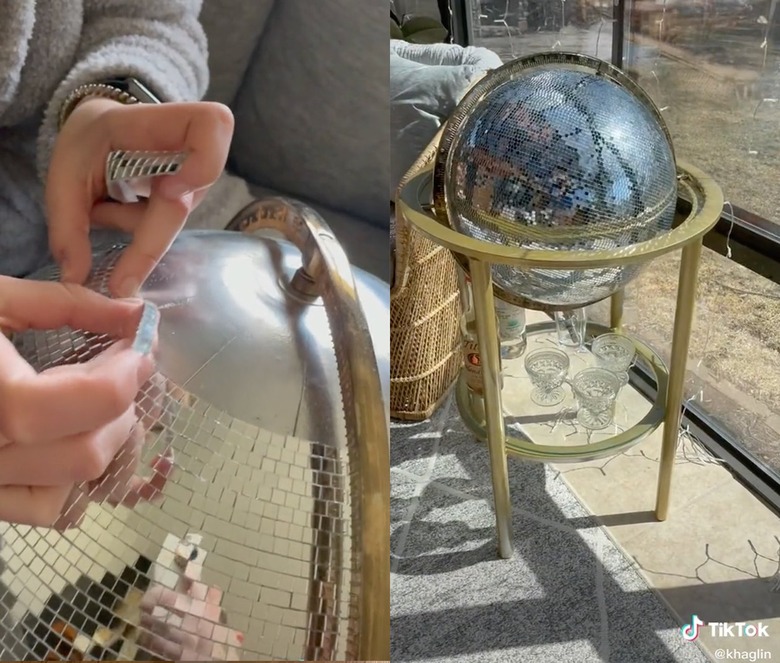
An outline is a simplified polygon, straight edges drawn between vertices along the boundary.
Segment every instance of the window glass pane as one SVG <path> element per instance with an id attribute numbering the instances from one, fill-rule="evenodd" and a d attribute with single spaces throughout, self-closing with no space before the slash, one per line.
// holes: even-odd
<path id="1" fill-rule="evenodd" d="M 709 416 L 732 433 L 744 448 L 780 475 L 780 358 L 780 287 L 725 257 L 705 248 L 703 253 L 699 282 L 697 308 L 688 362 L 685 396 L 700 405 Z M 668 364 L 670 356 L 680 255 L 675 254 L 653 261 L 626 290 L 624 323 L 627 332 L 640 338 L 657 351 Z M 589 316 L 605 325 L 609 319 L 609 304 L 603 302 L 589 310 Z"/>
<path id="2" fill-rule="evenodd" d="M 780 186 L 780 55 L 774 43 L 777 22 L 771 1 L 718 0 L 714 2 L 627 0 L 624 69 L 631 73 L 660 106 L 673 135 L 677 155 L 716 177 L 731 203 L 780 223 Z M 700 275 L 697 312 L 689 359 L 686 398 L 694 399 L 719 423 L 731 431 L 744 447 L 780 474 L 780 313 L 780 287 L 717 252 L 704 249 Z M 544 50 L 574 50 L 610 61 L 612 50 L 612 4 L 554 0 L 466 1 L 471 23 L 471 44 L 492 49 L 506 60 Z M 680 254 L 674 254 L 652 263 L 626 291 L 626 330 L 642 339 L 669 361 Z M 588 314 L 601 323 L 608 322 L 609 307 L 607 302 L 591 308 Z"/>
<path id="3" fill-rule="evenodd" d="M 704 3 L 668 1 L 661 3 L 629 0 L 626 5 L 624 66 L 660 106 L 674 138 L 676 154 L 708 172 L 718 181 L 728 202 L 776 223 L 780 222 L 780 189 L 776 186 L 780 153 L 780 53 L 775 43 L 778 34 L 775 2 L 731 0 Z M 780 451 L 777 444 L 780 426 L 780 287 L 725 258 L 705 249 L 702 267 L 697 330 L 689 362 L 689 396 L 698 395 L 709 414 L 733 432 L 746 448 L 780 474 Z M 646 297 L 663 290 L 664 275 L 655 265 L 642 282 L 655 281 L 654 289 L 644 288 Z M 647 337 L 660 327 L 641 314 L 633 324 Z M 633 296 L 641 296 L 641 284 Z"/>
<path id="4" fill-rule="evenodd" d="M 466 0 L 472 36 L 470 43 L 495 50 L 505 60 L 541 51 L 554 50 L 576 51 L 610 60 L 612 45 L 612 1 L 595 0 Z"/>
<path id="5" fill-rule="evenodd" d="M 626 0 L 625 66 L 661 107 L 675 139 L 678 155 L 709 171 L 720 183 L 729 202 L 775 222 L 780 222 L 780 189 L 777 184 L 780 150 L 780 52 L 776 43 L 780 34 L 774 0 L 717 0 L 713 2 Z"/>

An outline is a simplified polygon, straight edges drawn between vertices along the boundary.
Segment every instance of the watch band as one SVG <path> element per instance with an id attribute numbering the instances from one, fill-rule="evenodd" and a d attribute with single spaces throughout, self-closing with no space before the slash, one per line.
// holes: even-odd
<path id="1" fill-rule="evenodd" d="M 80 101 L 89 96 L 97 96 L 114 100 L 124 104 L 147 103 L 160 104 L 161 100 L 147 87 L 137 79 L 133 77 L 109 79 L 99 83 L 92 83 L 79 86 L 70 93 L 63 103 L 60 111 L 58 128 L 61 128 Z"/>
<path id="2" fill-rule="evenodd" d="M 61 129 L 65 122 L 76 107 L 84 98 L 91 96 L 95 96 L 113 100 L 123 104 L 134 104 L 139 103 L 139 99 L 129 93 L 111 85 L 103 83 L 91 83 L 77 87 L 67 96 L 60 109 L 58 120 L 58 128 Z"/>
<path id="3" fill-rule="evenodd" d="M 102 81 L 103 84 L 113 87 L 133 97 L 142 103 L 150 103 L 157 104 L 162 103 L 160 98 L 145 85 L 137 79 L 133 77 L 109 79 Z"/>

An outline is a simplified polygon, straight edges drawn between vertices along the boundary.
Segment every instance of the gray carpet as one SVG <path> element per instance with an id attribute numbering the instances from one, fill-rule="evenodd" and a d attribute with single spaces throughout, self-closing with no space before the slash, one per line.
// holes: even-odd
<path id="1" fill-rule="evenodd" d="M 551 467 L 509 460 L 514 519 L 515 556 L 509 561 L 497 557 L 487 449 L 466 431 L 459 419 L 455 405 L 450 401 L 430 421 L 414 425 L 394 423 L 391 432 L 391 511 L 392 559 L 391 594 L 393 662 L 530 662 L 583 663 L 606 661 L 611 663 L 702 662 L 710 660 L 697 645 L 682 641 L 676 620 Z"/>

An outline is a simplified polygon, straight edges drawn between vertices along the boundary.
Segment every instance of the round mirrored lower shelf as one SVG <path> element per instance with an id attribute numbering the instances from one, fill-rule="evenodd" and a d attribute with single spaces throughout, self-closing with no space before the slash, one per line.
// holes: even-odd
<path id="1" fill-rule="evenodd" d="M 616 402 L 613 423 L 601 430 L 587 430 L 577 420 L 577 404 L 569 384 L 563 384 L 564 400 L 554 407 L 541 407 L 532 401 L 530 395 L 533 387 L 524 366 L 525 355 L 538 348 L 560 348 L 557 341 L 554 321 L 527 326 L 528 345 L 524 354 L 516 359 L 502 360 L 503 385 L 502 398 L 507 453 L 527 459 L 543 462 L 581 462 L 620 454 L 645 438 L 663 424 L 668 383 L 668 370 L 660 357 L 651 348 L 635 338 L 631 337 L 637 350 L 636 361 L 654 375 L 657 388 L 654 402 L 650 401 L 629 384 L 621 389 Z M 462 371 L 456 386 L 456 399 L 461 416 L 469 429 L 481 441 L 487 440 L 481 397 L 474 398 L 468 388 Z M 570 380 L 581 370 L 598 365 L 589 348 L 591 338 L 612 331 L 603 325 L 588 323 L 586 349 L 565 348 L 571 362 L 566 380 Z"/>

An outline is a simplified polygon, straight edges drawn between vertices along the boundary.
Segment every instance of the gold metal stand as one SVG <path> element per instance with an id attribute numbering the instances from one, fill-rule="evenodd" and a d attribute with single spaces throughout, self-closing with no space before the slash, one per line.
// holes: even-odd
<path id="1" fill-rule="evenodd" d="M 673 334 L 671 362 L 672 370 L 670 374 L 660 462 L 656 504 L 656 518 L 661 521 L 666 520 L 669 508 L 672 473 L 678 438 L 687 360 L 695 306 L 695 296 L 699 263 L 702 250 L 702 238 L 698 238 L 683 248 L 679 277 L 677 304 Z"/>
<path id="2" fill-rule="evenodd" d="M 705 173 L 685 163 L 678 163 L 679 195 L 690 207 L 690 211 L 678 214 L 674 228 L 660 237 L 615 251 L 550 251 L 526 250 L 476 240 L 454 231 L 446 220 L 437 218 L 431 204 L 432 166 L 412 178 L 401 191 L 397 202 L 404 217 L 424 235 L 467 260 L 471 276 L 480 352 L 483 363 L 484 414 L 471 407 L 463 378 L 457 384 L 458 405 L 465 422 L 478 437 L 488 440 L 496 517 L 499 556 L 506 559 L 512 555 L 511 510 L 508 475 L 507 453 L 543 462 L 576 462 L 621 453 L 664 424 L 655 517 L 665 520 L 669 509 L 672 473 L 678 437 L 689 344 L 695 305 L 695 292 L 703 237 L 716 223 L 723 207 L 723 195 L 717 184 Z M 655 373 L 658 390 L 656 401 L 648 414 L 629 430 L 594 444 L 562 449 L 533 443 L 507 436 L 504 423 L 500 375 L 500 365 L 493 297 L 492 264 L 505 264 L 521 269 L 581 270 L 643 263 L 677 250 L 682 251 L 671 360 L 669 371 L 655 352 L 634 338 L 638 354 Z M 620 330 L 622 326 L 624 293 L 620 291 L 611 297 L 610 328 Z M 529 333 L 543 331 L 547 325 L 529 327 Z M 589 331 L 599 331 L 599 325 L 589 325 Z"/>
<path id="3" fill-rule="evenodd" d="M 618 332 L 622 331 L 623 311 L 625 295 L 624 290 L 621 289 L 611 297 L 610 306 L 610 324 L 613 331 Z"/>
<path id="4" fill-rule="evenodd" d="M 501 393 L 499 346 L 495 341 L 497 337 L 496 319 L 494 315 L 478 315 L 476 318 L 480 355 L 483 360 L 483 396 L 495 505 L 499 553 L 502 558 L 508 558 L 512 556 L 511 526 L 511 506 L 509 488 L 505 433 Z M 494 305 L 491 270 L 490 263 L 478 260 L 470 260 L 470 268 L 475 311 L 494 311 Z"/>

